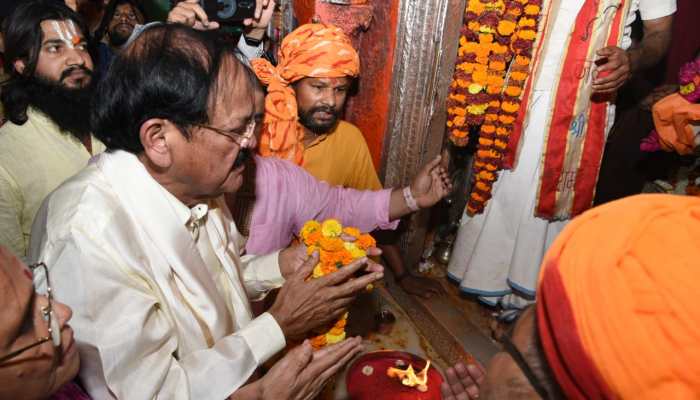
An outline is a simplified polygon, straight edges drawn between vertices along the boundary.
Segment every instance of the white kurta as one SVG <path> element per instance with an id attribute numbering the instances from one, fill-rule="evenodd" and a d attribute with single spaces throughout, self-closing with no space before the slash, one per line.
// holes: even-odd
<path id="1" fill-rule="evenodd" d="M 98 156 L 82 171 L 53 192 L 38 212 L 33 228 L 29 254 L 31 260 L 44 261 L 48 267 L 55 298 L 71 307 L 74 315 L 70 323 L 74 330 L 82 363 L 80 377 L 94 399 L 224 399 L 245 383 L 256 368 L 286 346 L 283 334 L 273 317 L 266 313 L 253 320 L 247 297 L 260 297 L 283 282 L 277 262 L 277 255 L 239 259 L 240 237 L 222 198 L 212 201 L 195 240 L 192 231 L 186 227 L 189 210 L 154 180 L 134 155 L 119 151 Z"/>
<path id="2" fill-rule="evenodd" d="M 515 170 L 501 172 L 493 190 L 493 196 L 483 213 L 474 217 L 463 215 L 447 272 L 451 279 L 460 283 L 460 287 L 463 292 L 476 295 L 484 302 L 495 306 L 499 301 L 506 308 L 521 307 L 534 297 L 540 264 L 548 247 L 568 221 L 549 221 L 534 216 L 545 133 L 545 126 L 555 88 L 552 77 L 556 75 L 564 56 L 568 39 L 584 0 L 562 0 L 553 25 L 550 39 L 544 50 L 541 70 L 535 82 L 532 99 L 529 108 L 529 124 L 525 127 L 521 150 Z M 635 21 L 637 9 L 644 20 L 660 18 L 674 13 L 676 9 L 676 0 L 632 0 L 621 47 L 628 48 L 631 44 L 631 24 Z M 609 106 L 612 122 L 615 108 Z"/>

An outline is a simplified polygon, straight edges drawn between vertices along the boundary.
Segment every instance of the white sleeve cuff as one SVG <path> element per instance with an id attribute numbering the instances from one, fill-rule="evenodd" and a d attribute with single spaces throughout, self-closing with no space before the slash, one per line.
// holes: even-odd
<path id="1" fill-rule="evenodd" d="M 668 16 L 674 14 L 677 10 L 676 0 L 643 0 L 640 5 L 639 12 L 642 20 L 652 20 Z"/>
<path id="2" fill-rule="evenodd" d="M 279 252 L 275 252 L 270 254 L 261 256 L 245 255 L 240 259 L 244 265 L 244 281 L 247 293 L 251 300 L 260 300 L 266 295 L 268 291 L 281 287 L 285 280 L 281 273 L 279 265 Z"/>
<path id="3" fill-rule="evenodd" d="M 249 61 L 253 59 L 262 57 L 264 53 L 263 45 L 262 41 L 258 46 L 252 46 L 248 45 L 244 38 L 244 34 L 241 34 L 237 46 L 238 49 Z"/>
<path id="4" fill-rule="evenodd" d="M 283 332 L 277 322 L 272 315 L 266 312 L 262 314 L 253 320 L 244 328 L 238 332 L 246 341 L 259 365 L 263 364 L 286 346 L 286 341 Z"/>

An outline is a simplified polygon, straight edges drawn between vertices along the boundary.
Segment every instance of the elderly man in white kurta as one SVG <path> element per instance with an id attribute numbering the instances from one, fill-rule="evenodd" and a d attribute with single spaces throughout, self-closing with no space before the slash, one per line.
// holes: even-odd
<path id="1" fill-rule="evenodd" d="M 621 22 L 622 31 L 617 46 L 599 46 L 594 56 L 599 62 L 598 71 L 607 70 L 608 76 L 600 75 L 592 81 L 592 93 L 611 95 L 628 79 L 631 73 L 655 65 L 663 56 L 669 43 L 672 15 L 676 9 L 676 0 L 553 0 L 550 9 L 544 1 L 542 9 L 550 11 L 539 71 L 535 76 L 521 146 L 514 169 L 501 172 L 493 188 L 493 196 L 483 213 L 473 217 L 463 216 L 448 269 L 449 278 L 458 282 L 463 292 L 479 296 L 481 300 L 491 305 L 501 304 L 504 308 L 520 308 L 534 298 L 536 282 L 542 258 L 548 246 L 563 228 L 571 216 L 590 206 L 590 201 L 575 212 L 554 212 L 548 217 L 541 218 L 541 178 L 552 112 L 556 102 L 558 75 L 573 72 L 574 67 L 563 65 L 567 52 L 581 39 L 573 33 L 577 27 L 579 13 L 587 7 L 599 7 L 599 16 L 591 21 L 580 21 L 584 28 L 595 34 L 609 17 L 626 11 Z M 631 25 L 635 20 L 638 11 L 644 24 L 644 40 L 631 49 Z M 614 105 L 608 104 L 607 127 L 601 128 L 603 137 L 614 120 Z M 589 176 L 594 188 L 598 169 L 595 165 Z M 561 192 L 547 194 L 562 199 Z M 598 141 L 604 144 L 604 137 Z"/>
<path id="2" fill-rule="evenodd" d="M 312 355 L 308 342 L 289 353 L 258 381 L 251 378 L 257 368 L 286 346 L 287 339 L 302 339 L 309 329 L 322 326 L 342 314 L 356 293 L 383 275 L 378 267 L 351 282 L 348 278 L 362 267 L 360 261 L 332 277 L 305 282 L 318 257 L 312 257 L 301 266 L 294 249 L 260 257 L 239 258 L 241 239 L 222 196 L 242 186 L 243 155 L 255 144 L 253 94 L 254 78 L 227 47 L 210 37 L 177 24 L 150 28 L 125 52 L 117 56 L 99 87 L 100 98 L 91 117 L 109 151 L 91 162 L 89 166 L 52 193 L 39 211 L 33 230 L 29 258 L 48 264 L 55 297 L 73 308 L 73 328 L 82 359 L 81 379 L 93 398 L 146 399 L 309 398 L 319 391 L 327 379 L 361 349 L 358 337 Z M 248 300 L 261 298 L 270 289 L 283 286 L 271 310 L 253 319 Z"/>

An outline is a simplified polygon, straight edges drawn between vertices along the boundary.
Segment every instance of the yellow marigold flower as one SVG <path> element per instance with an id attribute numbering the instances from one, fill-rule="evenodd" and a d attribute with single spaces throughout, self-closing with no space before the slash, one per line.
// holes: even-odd
<path id="1" fill-rule="evenodd" d="M 358 247 L 354 242 L 345 242 L 344 247 L 349 254 L 350 254 L 353 259 L 361 258 L 366 256 L 366 252 Z"/>
<path id="2" fill-rule="evenodd" d="M 519 20 L 518 25 L 520 27 L 530 27 L 534 28 L 536 25 L 536 20 L 532 18 L 524 17 Z"/>
<path id="3" fill-rule="evenodd" d="M 536 33 L 534 30 L 528 29 L 523 29 L 518 32 L 518 36 L 523 39 L 533 41 L 536 37 Z"/>
<path id="4" fill-rule="evenodd" d="M 325 275 L 324 272 L 321 262 L 314 267 L 313 272 L 312 274 L 313 278 L 317 278 L 321 277 Z"/>
<path id="5" fill-rule="evenodd" d="M 510 113 L 514 113 L 518 111 L 519 108 L 519 104 L 507 101 L 504 101 L 501 106 L 501 108 L 505 111 Z"/>
<path id="6" fill-rule="evenodd" d="M 494 125 L 490 124 L 483 124 L 481 130 L 485 133 L 494 133 L 496 128 Z"/>
<path id="7" fill-rule="evenodd" d="M 319 243 L 321 248 L 325 251 L 335 252 L 344 249 L 343 243 L 344 244 L 343 240 L 337 237 L 332 237 L 330 238 L 326 237 L 322 237 Z"/>
<path id="8" fill-rule="evenodd" d="M 518 97 L 521 93 L 522 89 L 520 87 L 516 86 L 508 86 L 505 91 L 506 95 L 513 97 Z"/>
<path id="9" fill-rule="evenodd" d="M 524 12 L 526 15 L 535 16 L 539 15 L 540 11 L 540 7 L 536 5 L 528 5 L 524 7 Z"/>
<path id="10" fill-rule="evenodd" d="M 476 115 L 480 115 L 484 114 L 487 107 L 487 105 L 485 104 L 480 104 L 476 105 L 472 104 L 472 105 L 467 106 L 467 111 L 471 114 Z"/>
<path id="11" fill-rule="evenodd" d="M 512 34 L 515 29 L 516 25 L 514 22 L 507 20 L 502 20 L 498 22 L 498 27 L 497 29 L 499 34 L 503 36 L 509 36 Z"/>
<path id="12" fill-rule="evenodd" d="M 686 95 L 694 92 L 695 90 L 695 86 L 694 82 L 691 82 L 685 85 L 681 86 L 680 85 L 680 90 L 679 90 L 681 94 Z"/>
<path id="13" fill-rule="evenodd" d="M 299 235 L 302 239 L 306 239 L 310 233 L 316 231 L 320 230 L 321 226 L 319 222 L 314 220 L 310 220 L 305 223 L 300 231 L 300 235 Z"/>
<path id="14" fill-rule="evenodd" d="M 530 59 L 527 57 L 521 55 L 517 55 L 515 58 L 515 63 L 518 65 L 522 66 L 526 66 L 530 64 Z"/>
<path id="15" fill-rule="evenodd" d="M 481 25 L 478 31 L 479 33 L 486 34 L 491 34 L 496 32 L 495 30 L 487 25 Z"/>
<path id="16" fill-rule="evenodd" d="M 337 335 L 326 334 L 326 343 L 329 344 L 333 344 L 338 343 L 342 341 L 346 338 L 346 336 L 345 332 L 341 333 L 343 334 Z"/>
<path id="17" fill-rule="evenodd" d="M 468 90 L 470 94 L 476 94 L 482 91 L 483 90 L 483 86 L 477 83 L 473 83 L 469 85 Z"/>
<path id="18" fill-rule="evenodd" d="M 334 327 L 329 330 L 328 335 L 335 336 L 342 335 L 344 332 L 344 328 L 339 328 L 334 326 Z"/>
<path id="19" fill-rule="evenodd" d="M 321 227 L 321 231 L 324 237 L 336 237 L 340 235 L 342 231 L 342 227 L 341 223 L 337 220 L 333 219 L 327 219 L 322 223 Z"/>
<path id="20" fill-rule="evenodd" d="M 510 76 L 511 78 L 512 79 L 516 81 L 525 81 L 523 80 L 527 79 L 527 74 L 523 72 L 515 71 L 516 72 L 512 72 Z"/>
<path id="21" fill-rule="evenodd" d="M 448 120 L 446 123 L 446 126 L 449 128 L 453 127 L 454 123 L 452 121 Z"/>

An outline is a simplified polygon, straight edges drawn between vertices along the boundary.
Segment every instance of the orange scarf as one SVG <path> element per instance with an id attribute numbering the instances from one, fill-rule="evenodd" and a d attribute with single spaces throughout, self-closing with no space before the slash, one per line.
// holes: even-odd
<path id="1" fill-rule="evenodd" d="M 265 59 L 255 59 L 251 61 L 252 68 L 262 83 L 268 87 L 268 93 L 265 102 L 265 113 L 263 130 L 259 150 L 263 156 L 273 156 L 291 161 L 299 165 L 303 162 L 303 145 L 304 129 L 298 122 L 298 111 L 295 93 L 289 84 L 307 77 L 322 78 L 356 77 L 359 73 L 360 67 L 359 55 L 352 46 L 350 39 L 338 27 L 322 24 L 307 24 L 301 26 L 289 34 L 282 42 L 278 55 L 278 63 L 276 67 Z"/>
<path id="2" fill-rule="evenodd" d="M 696 134 L 692 126 L 700 124 L 700 104 L 692 104 L 677 92 L 664 98 L 657 102 L 652 109 L 655 128 L 659 135 L 661 147 L 666 151 L 675 151 L 679 154 L 684 155 L 692 154 L 695 149 L 695 140 Z"/>

